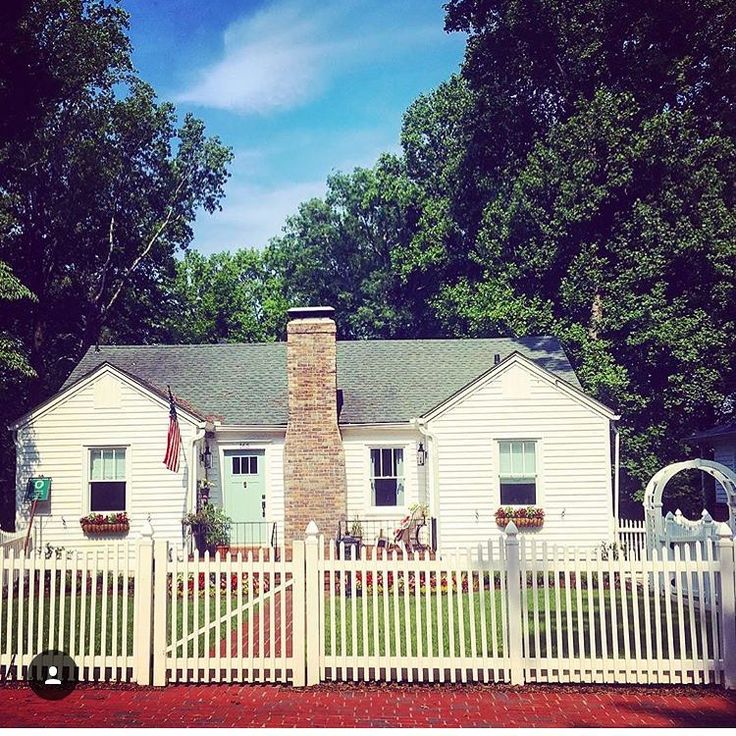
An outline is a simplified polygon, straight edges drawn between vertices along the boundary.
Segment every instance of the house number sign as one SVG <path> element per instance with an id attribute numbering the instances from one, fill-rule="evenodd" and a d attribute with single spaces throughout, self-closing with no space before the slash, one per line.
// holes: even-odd
<path id="1" fill-rule="evenodd" d="M 46 501 L 49 499 L 51 483 L 51 477 L 37 477 L 29 479 L 26 494 L 26 500 L 31 501 Z"/>

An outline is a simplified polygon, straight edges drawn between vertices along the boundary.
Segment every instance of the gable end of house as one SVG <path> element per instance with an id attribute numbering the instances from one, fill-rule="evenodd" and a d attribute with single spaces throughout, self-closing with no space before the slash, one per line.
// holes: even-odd
<path id="1" fill-rule="evenodd" d="M 589 396 L 580 389 L 524 356 L 520 352 L 515 351 L 478 377 L 444 400 L 433 407 L 419 418 L 425 423 L 435 419 L 454 406 L 461 402 L 491 381 L 496 380 L 515 365 L 519 365 L 533 375 L 546 381 L 580 403 L 611 421 L 617 421 L 620 417 L 613 410 L 597 400 Z"/>
<path id="2" fill-rule="evenodd" d="M 168 407 L 168 399 L 164 393 L 139 377 L 127 372 L 108 362 L 103 362 L 92 370 L 65 387 L 34 408 L 27 412 L 9 425 L 8 430 L 16 431 L 28 425 L 73 396 L 80 391 L 107 375 L 131 386 L 162 406 Z M 183 406 L 177 399 L 177 412 L 179 417 L 184 419 L 196 426 L 200 426 L 207 418 L 201 413 L 189 406 Z"/>

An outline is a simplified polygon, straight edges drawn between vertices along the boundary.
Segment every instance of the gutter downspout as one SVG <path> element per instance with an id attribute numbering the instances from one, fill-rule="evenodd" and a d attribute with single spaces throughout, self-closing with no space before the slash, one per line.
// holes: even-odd
<path id="1" fill-rule="evenodd" d="M 196 425 L 196 431 L 191 441 L 190 456 L 190 466 L 191 470 L 188 485 L 186 509 L 188 513 L 196 511 L 196 504 L 197 470 L 197 459 L 195 447 L 205 436 L 206 432 L 206 423 L 203 422 Z"/>
<path id="2" fill-rule="evenodd" d="M 620 434 L 615 422 L 612 423 L 614 434 L 614 518 L 615 528 L 618 529 L 620 510 L 620 483 L 619 479 L 620 471 Z"/>
<path id="3" fill-rule="evenodd" d="M 427 493 L 430 516 L 436 519 L 437 530 L 436 531 L 436 544 L 438 550 L 439 548 L 440 528 L 440 522 L 438 512 L 438 502 L 439 474 L 437 452 L 437 440 L 427 427 L 426 420 L 421 418 L 411 418 L 410 423 L 426 440 L 430 466 L 427 476 L 428 484 Z"/>
<path id="4" fill-rule="evenodd" d="M 20 455 L 21 444 L 19 438 L 19 428 L 7 427 L 11 430 L 15 449 L 15 471 L 14 476 L 13 499 L 14 512 L 13 523 L 13 528 L 17 531 L 19 513 L 18 504 L 18 498 L 19 472 L 18 459 Z M 35 550 L 35 538 L 31 540 Z"/>

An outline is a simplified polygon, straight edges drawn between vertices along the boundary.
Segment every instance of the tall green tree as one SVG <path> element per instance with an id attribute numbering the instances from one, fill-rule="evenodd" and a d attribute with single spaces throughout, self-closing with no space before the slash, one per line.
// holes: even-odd
<path id="1" fill-rule="evenodd" d="M 19 343 L 35 376 L 10 394 L 1 396 L 3 424 L 56 389 L 88 346 L 99 340 L 129 339 L 140 343 L 159 337 L 166 314 L 166 288 L 176 269 L 175 251 L 188 247 L 197 210 L 215 211 L 223 195 L 231 153 L 218 139 L 207 137 L 203 123 L 190 115 L 180 119 L 171 103 L 159 102 L 152 88 L 136 76 L 131 65 L 127 14 L 115 3 L 102 0 L 29 0 L 4 7 L 0 44 L 0 196 L 0 259 L 8 264 L 16 278 L 36 296 L 35 302 L 13 302 L 1 312 L 0 329 Z"/>
<path id="2" fill-rule="evenodd" d="M 411 274 L 403 276 L 398 258 L 408 246 L 415 228 L 418 192 L 406 175 L 403 163 L 399 158 L 385 153 L 372 169 L 357 168 L 350 174 L 335 174 L 328 179 L 326 196 L 322 199 L 316 198 L 301 205 L 297 214 L 288 219 L 282 235 L 272 241 L 267 251 L 267 258 L 283 277 L 289 304 L 328 304 L 336 307 L 341 317 L 338 326 L 342 338 L 400 337 L 423 336 L 432 332 L 435 323 L 422 314 L 424 280 Z"/>
<path id="3" fill-rule="evenodd" d="M 140 339 L 145 339 L 146 325 L 157 321 L 146 317 L 167 277 L 174 273 L 174 251 L 187 246 L 192 236 L 191 224 L 199 207 L 213 212 L 222 196 L 231 154 L 217 139 L 207 139 L 202 122 L 188 115 L 180 124 L 172 104 L 157 102 L 154 91 L 132 73 L 126 15 L 120 8 L 97 0 L 46 1 L 27 3 L 15 23 L 15 32 L 2 55 L 13 58 L 17 47 L 38 66 L 54 70 L 52 80 L 43 77 L 38 84 L 46 94 L 43 102 L 31 107 L 34 126 L 31 132 L 6 120 L 9 135 L 1 152 L 2 206 L 7 222 L 0 245 L 0 255 L 38 298 L 31 308 L 10 312 L 11 329 L 29 345 L 29 360 L 38 377 L 31 387 L 32 401 L 55 387 L 81 353 L 105 332 L 111 335 L 135 318 Z M 20 80 L 8 76 L 0 88 L 13 90 Z"/>
<path id="4" fill-rule="evenodd" d="M 558 335 L 573 355 L 585 388 L 618 409 L 624 418 L 625 462 L 632 479 L 646 480 L 665 462 L 682 457 L 684 439 L 698 426 L 714 422 L 733 388 L 736 342 L 734 265 L 736 261 L 736 203 L 733 183 L 736 170 L 736 147 L 731 139 L 715 135 L 703 140 L 688 113 L 671 110 L 646 118 L 632 96 L 599 91 L 591 102 L 581 102 L 575 114 L 552 129 L 544 142 L 537 144 L 514 181 L 514 189 L 488 204 L 472 258 L 485 267 L 482 280 L 460 280 L 446 287 L 440 309 L 462 334 L 530 334 L 548 332 Z"/>
<path id="5" fill-rule="evenodd" d="M 273 341 L 283 335 L 286 321 L 287 304 L 282 276 L 273 269 L 262 251 L 244 249 L 233 253 L 224 252 L 205 256 L 196 251 L 188 251 L 182 260 L 177 263 L 175 278 L 170 291 L 171 315 L 165 322 L 166 340 L 179 343 L 249 342 Z"/>
<path id="6" fill-rule="evenodd" d="M 445 27 L 469 33 L 462 76 L 473 96 L 473 110 L 463 130 L 466 172 L 474 170 L 483 202 L 478 222 L 466 224 L 465 252 L 483 273 L 441 274 L 442 294 L 434 302 L 447 328 L 458 334 L 552 332 L 560 336 L 572 356 L 586 388 L 621 411 L 628 489 L 634 493 L 660 465 L 687 453 L 686 435 L 724 416 L 736 386 L 734 355 L 734 196 L 733 179 L 736 90 L 736 7 L 723 0 L 695 3 L 688 0 L 608 3 L 601 0 L 571 3 L 560 0 L 450 0 Z M 464 197 L 461 183 L 449 184 L 449 199 Z"/>

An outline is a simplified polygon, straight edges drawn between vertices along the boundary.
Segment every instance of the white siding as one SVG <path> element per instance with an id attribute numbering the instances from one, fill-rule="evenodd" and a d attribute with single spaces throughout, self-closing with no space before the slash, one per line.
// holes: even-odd
<path id="1" fill-rule="evenodd" d="M 384 429 L 353 427 L 346 427 L 342 429 L 343 442 L 345 454 L 347 489 L 347 514 L 349 519 L 355 520 L 385 519 L 399 521 L 408 513 L 409 506 L 420 501 L 425 502 L 425 466 L 419 467 L 417 463 L 417 444 L 423 438 L 412 428 L 408 425 L 406 429 Z M 370 447 L 400 447 L 404 448 L 404 468 L 405 476 L 404 505 L 400 507 L 375 507 L 371 505 L 370 468 Z"/>
<path id="2" fill-rule="evenodd" d="M 523 530 L 523 534 L 537 534 L 541 539 L 570 544 L 596 545 L 609 538 L 612 509 L 609 420 L 548 381 L 536 376 L 521 364 L 514 364 L 430 421 L 428 427 L 438 442 L 439 509 L 439 542 L 443 549 L 477 544 L 500 532 L 493 515 L 500 505 L 497 441 L 504 439 L 532 439 L 538 441 L 537 453 L 538 475 L 537 499 L 546 516 L 543 528 L 537 531 Z"/>
<path id="3" fill-rule="evenodd" d="M 64 546 L 74 549 L 97 544 L 110 537 L 85 536 L 79 524 L 80 517 L 89 513 L 88 466 L 88 448 L 99 446 L 126 446 L 128 475 L 126 489 L 126 507 L 131 523 L 127 539 L 139 538 L 143 522 L 149 517 L 157 539 L 165 538 L 178 544 L 182 539 L 181 520 L 186 511 L 188 481 L 191 468 L 191 445 L 196 429 L 189 421 L 180 416 L 182 447 L 179 472 L 175 474 L 163 465 L 169 422 L 169 409 L 140 389 L 104 371 L 93 381 L 83 386 L 18 430 L 17 479 L 17 528 L 26 528 L 29 506 L 24 500 L 27 481 L 30 476 L 43 475 L 52 477 L 50 501 L 39 507 L 36 524 L 38 543 Z"/>
<path id="4" fill-rule="evenodd" d="M 729 438 L 718 438 L 713 440 L 714 460 L 736 472 L 736 438 L 731 437 Z M 720 483 L 715 481 L 716 498 L 716 502 L 720 504 L 727 504 L 727 498 L 726 491 Z"/>
<path id="5" fill-rule="evenodd" d="M 284 483 L 283 460 L 285 435 L 283 430 L 269 431 L 225 431 L 216 433 L 215 438 L 209 440 L 210 448 L 213 458 L 213 467 L 207 474 L 212 485 L 211 496 L 212 502 L 219 506 L 223 505 L 222 485 L 223 481 L 222 462 L 224 450 L 245 449 L 263 449 L 265 458 L 266 522 L 277 522 L 279 545 L 284 537 Z"/>

